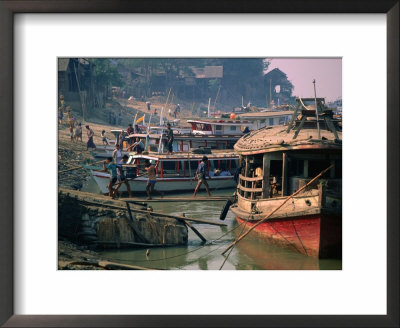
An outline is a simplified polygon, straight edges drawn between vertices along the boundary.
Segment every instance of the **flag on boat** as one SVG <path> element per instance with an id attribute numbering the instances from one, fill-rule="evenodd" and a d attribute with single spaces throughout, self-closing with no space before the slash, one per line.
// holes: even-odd
<path id="1" fill-rule="evenodd" d="M 145 117 L 145 115 L 144 115 L 136 121 L 136 125 L 137 124 L 143 121 Z"/>

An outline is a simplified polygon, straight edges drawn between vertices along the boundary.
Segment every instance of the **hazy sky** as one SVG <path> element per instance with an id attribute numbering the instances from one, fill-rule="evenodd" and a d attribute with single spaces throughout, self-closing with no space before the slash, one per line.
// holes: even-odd
<path id="1" fill-rule="evenodd" d="M 267 72 L 275 68 L 278 68 L 285 73 L 294 86 L 293 95 L 303 97 L 314 97 L 314 91 L 312 81 L 316 79 L 316 85 L 317 97 L 325 97 L 327 101 L 332 101 L 342 97 L 342 60 L 339 58 L 328 58 L 330 59 L 320 58 L 295 59 L 289 58 L 270 58 L 271 62 Z"/>

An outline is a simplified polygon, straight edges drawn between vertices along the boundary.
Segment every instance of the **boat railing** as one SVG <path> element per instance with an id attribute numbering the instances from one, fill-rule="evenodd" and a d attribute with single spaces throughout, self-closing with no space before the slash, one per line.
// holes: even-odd
<path id="1" fill-rule="evenodd" d="M 240 195 L 246 198 L 253 199 L 259 198 L 262 197 L 263 187 L 264 182 L 262 176 L 252 177 L 246 177 L 241 174 L 239 174 L 239 182 L 237 187 L 238 187 Z"/>
<path id="2" fill-rule="evenodd" d="M 239 176 L 240 180 L 252 182 L 255 181 L 259 181 L 263 180 L 263 177 L 262 176 L 258 177 L 246 177 L 240 174 Z"/>

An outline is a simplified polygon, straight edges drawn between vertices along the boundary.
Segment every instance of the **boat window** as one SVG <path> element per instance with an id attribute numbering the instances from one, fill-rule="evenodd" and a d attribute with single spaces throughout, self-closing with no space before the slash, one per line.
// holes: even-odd
<path id="1" fill-rule="evenodd" d="M 190 161 L 190 165 L 193 175 L 194 173 L 193 169 L 194 170 L 196 170 L 198 166 L 198 161 Z"/>
<path id="2" fill-rule="evenodd" d="M 335 160 L 335 178 L 338 179 L 342 179 L 342 161 L 340 160 Z"/>
<path id="3" fill-rule="evenodd" d="M 209 162 L 210 170 L 213 170 L 218 167 L 218 165 L 214 160 L 210 160 Z"/>
<path id="4" fill-rule="evenodd" d="M 216 125 L 216 130 L 219 130 L 217 131 L 222 130 L 222 126 L 220 125 Z"/>
<path id="5" fill-rule="evenodd" d="M 302 160 L 290 157 L 288 163 L 288 175 L 291 176 L 302 176 L 304 171 L 304 161 Z"/>
<path id="6" fill-rule="evenodd" d="M 236 131 L 236 126 L 230 126 L 230 130 L 232 131 Z"/>
<path id="7" fill-rule="evenodd" d="M 270 176 L 269 180 L 270 184 L 270 197 L 278 197 L 282 195 L 282 167 L 283 161 L 281 160 L 271 160 L 270 163 Z"/>
<path id="8" fill-rule="evenodd" d="M 176 173 L 176 162 L 174 161 L 163 161 L 163 167 L 164 173 Z"/>
<path id="9" fill-rule="evenodd" d="M 311 178 L 315 177 L 317 175 L 322 171 L 331 165 L 330 161 L 327 159 L 323 160 L 309 160 L 308 167 L 308 177 Z M 329 178 L 329 172 L 328 172 L 322 177 L 325 178 Z"/>
<path id="10" fill-rule="evenodd" d="M 269 119 L 269 123 L 270 127 L 272 125 L 274 125 L 274 119 L 272 118 Z"/>
<path id="11" fill-rule="evenodd" d="M 237 159 L 233 160 L 231 160 L 231 169 L 235 169 L 236 171 L 236 169 L 239 165 L 239 160 Z"/>

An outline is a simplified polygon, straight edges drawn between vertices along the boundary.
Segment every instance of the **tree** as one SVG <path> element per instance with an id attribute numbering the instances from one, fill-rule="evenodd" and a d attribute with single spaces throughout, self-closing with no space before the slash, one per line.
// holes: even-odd
<path id="1" fill-rule="evenodd" d="M 95 58 L 90 60 L 94 66 L 95 81 L 97 88 L 105 89 L 111 86 L 115 86 L 122 87 L 124 83 L 118 70 L 117 66 L 111 64 L 111 60 L 107 58 Z"/>

